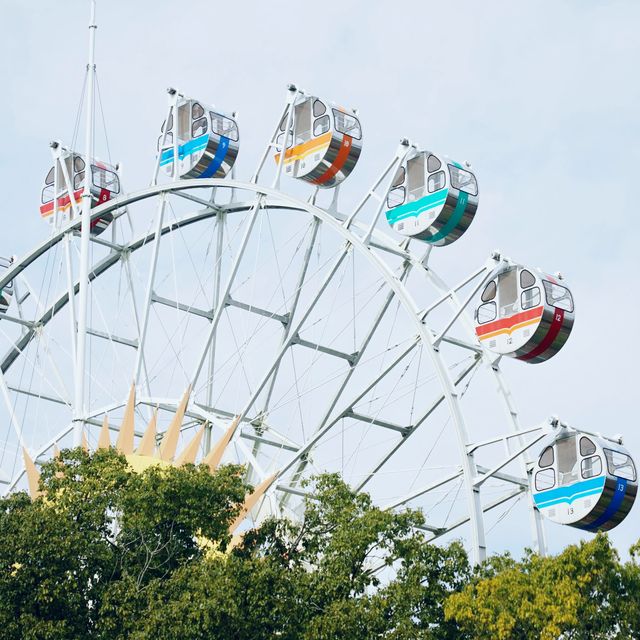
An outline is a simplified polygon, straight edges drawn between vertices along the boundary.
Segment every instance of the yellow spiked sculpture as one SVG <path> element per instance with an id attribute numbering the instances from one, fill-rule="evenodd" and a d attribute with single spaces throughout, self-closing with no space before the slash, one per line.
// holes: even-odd
<path id="1" fill-rule="evenodd" d="M 180 466 L 195 462 L 205 429 L 205 424 L 201 427 L 180 454 L 176 457 L 179 436 L 191 391 L 191 386 L 186 390 L 168 428 L 164 434 L 160 445 L 156 448 L 157 422 L 157 409 L 154 413 L 136 449 L 134 451 L 135 419 L 135 385 L 132 385 L 115 446 L 118 451 L 123 454 L 134 471 L 140 472 L 153 465 L 170 466 Z M 232 536 L 247 515 L 256 505 L 278 476 L 277 473 L 268 477 L 246 496 L 238 516 L 228 529 Z M 239 424 L 237 417 L 206 456 L 202 459 L 202 463 L 207 465 L 212 473 L 216 470 Z M 22 449 L 30 496 L 34 499 L 40 495 L 38 487 L 40 474 L 36 466 L 26 449 Z M 111 444 L 108 416 L 105 416 L 98 438 L 98 449 L 109 448 Z M 82 441 L 82 449 L 89 450 L 86 436 L 83 432 Z M 234 536 L 232 546 L 239 540 L 239 536 Z"/>

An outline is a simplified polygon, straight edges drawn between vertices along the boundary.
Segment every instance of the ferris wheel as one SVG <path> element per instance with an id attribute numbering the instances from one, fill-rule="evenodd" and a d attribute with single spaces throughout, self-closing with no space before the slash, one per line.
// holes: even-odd
<path id="1" fill-rule="evenodd" d="M 95 64 L 90 54 L 85 151 L 52 142 L 52 167 L 45 177 L 39 211 L 51 233 L 24 256 L 0 261 L 0 387 L 3 417 L 0 473 L 5 492 L 25 487 L 32 469 L 67 445 L 100 446 L 109 430 L 120 440 L 126 423 L 132 452 L 177 461 L 231 461 L 245 463 L 249 480 L 260 488 L 247 511 L 254 523 L 272 514 L 298 517 L 309 477 L 321 472 L 338 472 L 354 489 L 369 491 L 383 507 L 415 506 L 424 509 L 428 539 L 465 535 L 476 562 L 485 558 L 488 530 L 517 502 L 530 512 L 532 545 L 543 553 L 546 545 L 542 518 L 592 531 L 612 528 L 629 513 L 637 491 L 636 466 L 620 440 L 575 429 L 553 419 L 535 425 L 522 425 L 500 366 L 503 358 L 515 358 L 524 366 L 548 360 L 564 346 L 574 322 L 574 300 L 564 279 L 494 253 L 454 284 L 438 268 L 438 253 L 469 232 L 479 207 L 480 187 L 472 167 L 403 139 L 354 207 L 345 207 L 341 193 L 357 164 L 366 139 L 359 113 L 290 84 L 281 113 L 275 107 L 273 134 L 250 177 L 235 176 L 243 129 L 236 115 L 172 88 L 157 141 L 145 141 L 155 162 L 150 186 L 131 191 L 117 164 L 98 160 L 94 153 L 92 116 Z"/>

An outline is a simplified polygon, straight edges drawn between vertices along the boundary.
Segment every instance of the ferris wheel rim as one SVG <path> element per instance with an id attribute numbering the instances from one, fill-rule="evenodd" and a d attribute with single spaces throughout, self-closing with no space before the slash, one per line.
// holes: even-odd
<path id="1" fill-rule="evenodd" d="M 192 189 L 217 188 L 245 190 L 279 199 L 288 199 L 296 210 L 305 209 L 306 203 L 279 190 L 255 183 L 226 178 L 195 178 L 191 179 L 180 179 L 166 183 L 154 185 L 113 198 L 92 208 L 90 217 L 92 221 L 110 213 L 123 209 L 128 205 L 165 193 L 181 192 Z M 81 218 L 68 222 L 28 252 L 14 261 L 11 266 L 0 275 L 0 290 L 4 287 L 33 262 L 51 248 L 63 240 L 66 235 L 80 230 Z M 376 228 L 373 233 L 375 237 L 385 241 L 384 248 L 418 261 L 418 257 L 401 248 L 402 243 L 395 242 L 393 238 Z M 201 204 L 213 210 L 226 211 L 234 207 L 225 205 L 221 206 L 211 202 Z M 108 242 L 93 238 L 93 242 L 109 245 Z M 124 211 L 114 218 L 124 216 Z M 353 226 L 358 226 L 357 220 Z M 326 211 L 320 207 L 319 211 Z M 211 217 L 210 213 L 204 217 Z"/>
<path id="2" fill-rule="evenodd" d="M 354 247 L 373 267 L 396 297 L 413 322 L 420 343 L 428 349 L 458 435 L 458 453 L 469 490 L 467 510 L 476 512 L 470 517 L 473 529 L 482 529 L 482 504 L 475 499 L 480 495 L 472 490 L 472 481 L 477 475 L 475 464 L 466 452 L 469 440 L 466 424 L 453 382 L 445 365 L 433 343 L 433 336 L 426 322 L 420 318 L 420 311 L 409 292 L 378 253 L 371 248 L 386 250 L 401 256 L 414 267 L 418 266 L 427 270 L 418 257 L 409 251 L 408 242 L 399 244 L 377 228 L 364 242 L 353 230 L 359 226 L 357 222 L 337 217 L 334 211 L 328 211 L 310 202 L 305 202 L 276 189 L 255 183 L 236 180 L 211 178 L 205 179 L 180 180 L 150 187 L 121 196 L 96 207 L 90 215 L 96 218 L 106 213 L 121 210 L 123 215 L 127 205 L 167 194 L 206 188 L 234 189 L 253 193 L 256 199 L 263 197 L 263 208 L 289 209 L 310 214 L 339 234 L 348 246 Z M 197 198 L 189 197 L 206 208 L 192 212 L 187 217 L 162 225 L 162 235 L 225 212 L 240 212 L 249 208 L 248 203 L 234 202 L 220 206 Z M 67 225 L 15 263 L 0 279 L 0 285 L 14 278 L 30 264 L 80 226 L 80 220 L 75 220 Z M 155 232 L 148 230 L 126 244 L 112 246 L 113 251 L 91 268 L 92 279 L 97 277 L 119 262 L 123 251 L 137 251 L 155 237 Z M 66 292 L 48 309 L 36 325 L 45 324 L 68 303 L 70 293 Z M 0 364 L 3 374 L 21 352 L 13 348 Z M 474 530 L 474 548 L 484 548 L 484 532 Z M 301 456 L 296 455 L 282 471 L 288 471 Z M 27 345 L 35 334 L 35 326 L 28 334 Z M 319 439 L 312 439 L 307 447 L 310 451 Z M 374 246 L 377 238 L 383 246 Z M 98 240 L 98 244 L 112 244 Z M 12 354 L 13 360 L 6 362 Z"/>

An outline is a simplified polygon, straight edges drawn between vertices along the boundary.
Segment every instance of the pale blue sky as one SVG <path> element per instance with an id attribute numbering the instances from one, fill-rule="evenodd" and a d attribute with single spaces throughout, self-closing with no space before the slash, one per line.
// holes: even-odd
<path id="1" fill-rule="evenodd" d="M 125 188 L 134 189 L 147 185 L 152 172 L 157 129 L 165 111 L 165 87 L 172 85 L 240 114 L 242 142 L 238 174 L 250 174 L 281 107 L 286 84 L 293 81 L 318 94 L 359 109 L 366 139 L 362 159 L 349 185 L 354 198 L 392 154 L 398 139 L 404 135 L 440 152 L 473 162 L 481 188 L 480 210 L 469 233 L 438 259 L 450 281 L 480 264 L 494 247 L 520 261 L 564 274 L 576 298 L 576 325 L 567 347 L 551 362 L 535 367 L 509 361 L 505 367 L 524 417 L 534 422 L 554 413 L 574 424 L 605 433 L 625 433 L 627 446 L 640 455 L 640 431 L 637 418 L 638 304 L 636 276 L 640 235 L 636 212 L 640 87 L 638 83 L 640 4 L 634 1 L 417 1 L 247 2 L 99 1 L 98 70 L 112 158 L 123 162 Z M 1 0 L 0 66 L 4 97 L 0 109 L 6 151 L 0 160 L 1 220 L 0 254 L 22 254 L 48 232 L 37 216 L 41 182 L 49 164 L 48 140 L 71 137 L 83 77 L 88 3 L 80 0 L 35 1 Z M 621 549 L 628 547 L 640 530 L 640 506 L 612 536 Z M 102 133 L 98 136 L 105 157 Z"/>

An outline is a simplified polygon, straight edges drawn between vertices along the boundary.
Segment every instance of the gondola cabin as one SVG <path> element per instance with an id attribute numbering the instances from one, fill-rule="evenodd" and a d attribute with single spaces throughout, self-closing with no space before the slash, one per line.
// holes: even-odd
<path id="1" fill-rule="evenodd" d="M 9 309 L 14 292 L 13 282 L 10 282 L 0 290 L 0 313 L 6 313 Z M 9 258 L 0 257 L 0 275 L 3 275 L 10 267 L 13 263 L 13 259 Z"/>
<path id="2" fill-rule="evenodd" d="M 395 176 L 387 197 L 386 220 L 394 230 L 404 236 L 416 238 L 436 246 L 448 245 L 460 238 L 469 227 L 475 215 L 478 205 L 478 181 L 468 165 L 463 165 L 433 153 L 420 151 L 403 162 Z"/>
<path id="3" fill-rule="evenodd" d="M 554 522 L 594 532 L 610 530 L 624 520 L 634 504 L 637 492 L 637 471 L 633 460 L 626 449 L 620 444 L 568 429 L 563 427 L 551 443 L 543 449 L 534 466 L 532 474 L 532 488 L 534 503 L 540 513 Z"/>
<path id="4" fill-rule="evenodd" d="M 77 219 L 81 214 L 84 189 L 86 164 L 83 156 L 67 149 L 58 147 L 54 165 L 47 174 L 42 192 L 40 216 L 56 228 L 62 223 Z M 120 194 L 121 189 L 118 168 L 94 159 L 91 164 L 91 176 L 90 187 L 92 208 L 110 200 Z M 91 221 L 91 233 L 96 236 L 103 232 L 113 220 L 113 213 L 107 213 Z"/>
<path id="5" fill-rule="evenodd" d="M 168 174 L 174 176 L 174 165 L 177 156 L 177 177 L 184 179 L 199 178 L 223 178 L 229 174 L 236 160 L 239 149 L 239 132 L 236 120 L 197 100 L 181 97 L 171 108 L 168 118 L 162 125 L 158 145 L 160 167 Z"/>
<path id="6" fill-rule="evenodd" d="M 493 352 L 531 363 L 544 362 L 557 353 L 566 343 L 574 323 L 574 304 L 572 294 L 561 279 L 545 274 L 541 270 L 528 268 L 520 265 L 512 265 L 503 269 L 484 286 L 475 314 L 476 334 L 483 345 Z"/>
<path id="7" fill-rule="evenodd" d="M 276 145 L 279 150 L 275 157 L 276 162 L 280 162 L 281 151 L 285 143 L 285 130 L 288 121 L 292 122 L 287 138 L 282 173 L 303 180 L 320 187 L 328 188 L 337 186 L 351 174 L 360 156 L 362 145 L 362 135 L 361 124 L 354 111 L 346 109 L 312 96 L 302 96 L 294 103 L 292 118 L 287 112 L 282 119 L 276 139 Z"/>

